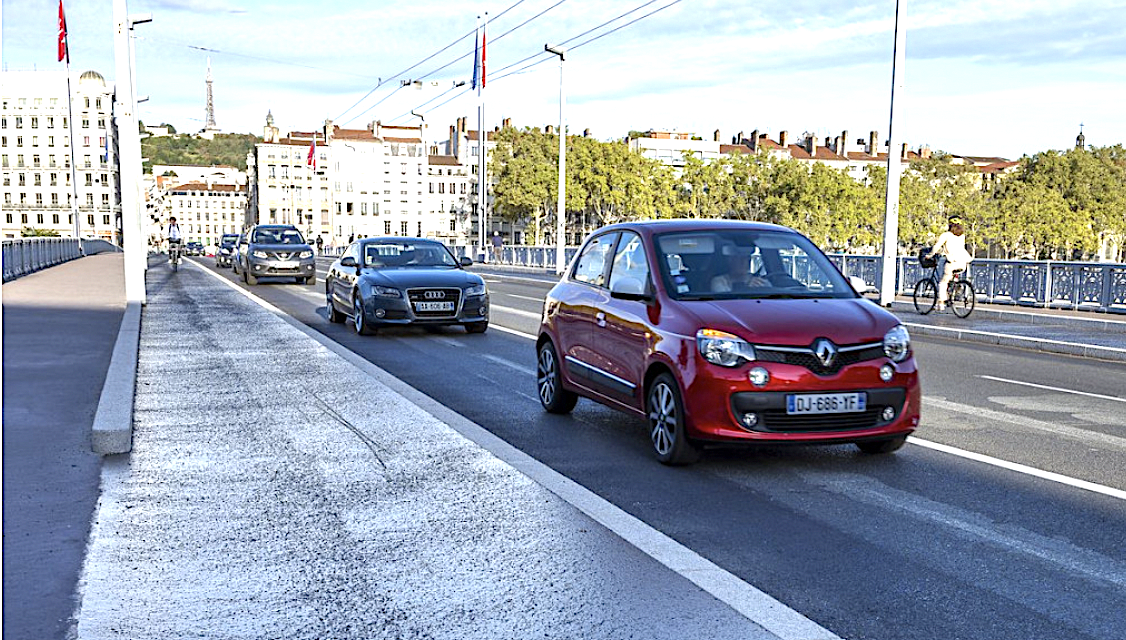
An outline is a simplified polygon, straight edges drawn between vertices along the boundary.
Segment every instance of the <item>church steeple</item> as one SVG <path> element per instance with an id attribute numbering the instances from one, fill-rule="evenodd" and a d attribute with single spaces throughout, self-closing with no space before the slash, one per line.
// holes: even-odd
<path id="1" fill-rule="evenodd" d="M 1076 139 L 1075 146 L 1078 149 L 1085 149 L 1085 136 L 1082 131 L 1083 127 L 1083 123 L 1080 123 L 1080 130 L 1079 134 Z"/>

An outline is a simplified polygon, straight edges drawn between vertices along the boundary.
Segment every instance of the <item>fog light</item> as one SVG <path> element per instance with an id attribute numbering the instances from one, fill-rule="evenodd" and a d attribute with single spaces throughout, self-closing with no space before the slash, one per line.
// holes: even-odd
<path id="1" fill-rule="evenodd" d="M 752 428 L 756 426 L 758 422 L 758 417 L 756 413 L 745 413 L 742 417 L 742 424 L 748 428 Z"/>
<path id="2" fill-rule="evenodd" d="M 762 367 L 755 367 L 749 371 L 748 375 L 750 382 L 757 387 L 765 386 L 769 381 L 770 377 L 768 371 Z"/>
<path id="3" fill-rule="evenodd" d="M 881 368 L 879 373 L 881 380 L 885 382 L 889 382 L 894 377 L 895 371 L 893 366 L 889 364 L 884 364 Z"/>
<path id="4" fill-rule="evenodd" d="M 882 412 L 882 421 L 891 421 L 895 416 L 895 412 L 894 408 L 890 407 L 885 407 Z"/>
<path id="5" fill-rule="evenodd" d="M 375 312 L 375 316 L 378 318 L 382 318 L 386 316 L 386 311 L 383 309 L 377 309 Z"/>

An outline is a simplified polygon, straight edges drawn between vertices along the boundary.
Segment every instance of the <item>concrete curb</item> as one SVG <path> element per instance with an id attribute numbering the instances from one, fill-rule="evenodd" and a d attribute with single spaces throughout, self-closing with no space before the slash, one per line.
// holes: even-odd
<path id="1" fill-rule="evenodd" d="M 957 329 L 907 322 L 903 322 L 911 334 L 951 338 L 961 341 L 1017 347 L 1043 352 L 1122 362 L 1126 362 L 1126 349 L 1122 349 L 1011 335 L 965 329 Z"/>
<path id="2" fill-rule="evenodd" d="M 1011 310 L 987 309 L 978 307 L 974 310 L 972 318 L 987 318 L 998 321 L 1017 322 L 1040 325 L 1062 326 L 1087 330 L 1095 330 L 1112 333 L 1126 333 L 1126 315 L 1120 320 L 1107 318 L 1105 313 L 1089 312 L 1090 318 L 1031 311 L 1023 311 L 1018 308 Z M 892 304 L 892 311 L 916 312 L 912 303 L 896 300 Z"/>
<path id="3" fill-rule="evenodd" d="M 132 443 L 133 414 L 141 319 L 141 302 L 133 301 L 127 303 L 99 401 L 92 429 L 92 449 L 96 454 L 116 454 L 130 452 Z"/>

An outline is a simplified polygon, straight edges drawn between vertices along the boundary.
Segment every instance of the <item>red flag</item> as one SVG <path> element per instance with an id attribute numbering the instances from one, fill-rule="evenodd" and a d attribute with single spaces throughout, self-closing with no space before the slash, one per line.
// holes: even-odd
<path id="1" fill-rule="evenodd" d="M 311 166 L 314 171 L 316 170 L 316 159 L 315 155 L 316 147 L 316 139 L 314 135 L 310 148 L 307 155 L 307 166 Z"/>
<path id="2" fill-rule="evenodd" d="M 69 65 L 69 56 L 67 38 L 67 29 L 62 0 L 59 0 L 58 33 L 58 61 L 66 60 Z"/>
<path id="3" fill-rule="evenodd" d="M 482 90 L 486 85 L 486 42 L 487 20 L 482 31 L 481 41 L 480 62 L 480 83 Z"/>

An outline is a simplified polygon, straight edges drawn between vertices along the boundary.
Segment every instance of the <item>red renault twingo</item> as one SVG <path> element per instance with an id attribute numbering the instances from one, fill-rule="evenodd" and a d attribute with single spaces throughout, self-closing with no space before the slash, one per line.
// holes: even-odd
<path id="1" fill-rule="evenodd" d="M 549 413 L 568 413 L 580 396 L 647 418 L 657 459 L 666 464 L 693 463 L 705 443 L 854 443 L 865 453 L 885 453 L 897 450 L 919 423 L 921 391 L 908 333 L 893 315 L 861 297 L 811 240 L 791 229 L 774 225 L 727 221 L 671 220 L 621 224 L 602 228 L 588 238 L 567 273 L 546 297 L 537 345 L 537 385 L 542 404 Z"/>

